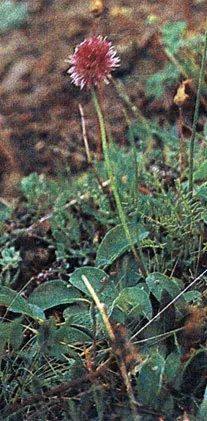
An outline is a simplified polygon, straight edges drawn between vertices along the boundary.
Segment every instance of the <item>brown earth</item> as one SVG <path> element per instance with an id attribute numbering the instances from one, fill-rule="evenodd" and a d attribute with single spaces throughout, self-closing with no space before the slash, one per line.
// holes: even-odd
<path id="1" fill-rule="evenodd" d="M 207 2 L 190 1 L 148 0 L 134 1 L 108 0 L 104 2 L 105 11 L 101 17 L 95 19 L 90 12 L 91 2 L 82 0 L 29 0 L 29 20 L 22 28 L 1 34 L 0 55 L 0 125 L 1 129 L 0 152 L 0 176 L 1 194 L 5 197 L 11 194 L 15 194 L 17 182 L 22 176 L 34 171 L 52 176 L 59 172 L 66 173 L 69 167 L 75 174 L 87 165 L 85 151 L 83 146 L 79 103 L 84 107 L 87 133 L 91 149 L 95 149 L 98 133 L 97 122 L 89 93 L 72 85 L 67 70 L 67 64 L 64 60 L 74 51 L 74 47 L 92 33 L 107 35 L 113 42 L 121 59 L 121 68 L 114 74 L 117 81 L 121 78 L 124 84 L 125 100 L 120 98 L 119 92 L 113 83 L 105 87 L 104 98 L 104 108 L 107 122 L 114 139 L 123 144 L 127 142 L 126 135 L 127 125 L 122 108 L 127 106 L 126 102 L 127 98 L 143 113 L 158 115 L 161 111 L 167 119 L 172 106 L 176 86 L 161 103 L 145 99 L 143 77 L 152 74 L 161 68 L 167 59 L 161 44 L 159 34 L 160 28 L 164 23 L 187 19 L 189 31 L 203 32 L 206 19 L 205 13 Z M 151 15 L 157 16 L 154 24 L 148 22 Z M 129 105 L 128 110 L 130 118 L 135 117 Z"/>

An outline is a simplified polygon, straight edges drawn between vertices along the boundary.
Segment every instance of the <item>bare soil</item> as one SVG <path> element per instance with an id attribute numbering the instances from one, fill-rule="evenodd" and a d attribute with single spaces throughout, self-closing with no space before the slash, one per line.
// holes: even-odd
<path id="1" fill-rule="evenodd" d="M 157 1 L 143 0 L 137 2 L 133 0 L 124 1 L 118 0 L 114 1 L 108 0 L 104 2 L 106 9 L 102 17 L 94 18 L 90 12 L 91 1 L 79 0 L 29 0 L 29 20 L 23 27 L 1 34 L 0 55 L 0 123 L 1 129 L 0 152 L 0 174 L 1 196 L 6 197 L 17 194 L 16 186 L 21 177 L 34 171 L 54 177 L 58 172 L 67 173 L 68 168 L 75 174 L 87 166 L 85 151 L 83 146 L 79 104 L 83 106 L 86 122 L 87 134 L 91 149 L 95 149 L 98 133 L 97 121 L 91 101 L 90 92 L 81 91 L 72 85 L 67 70 L 67 64 L 64 60 L 73 52 L 76 45 L 93 33 L 107 35 L 113 42 L 121 59 L 121 67 L 115 74 L 115 80 L 122 80 L 126 95 L 141 113 L 166 119 L 170 116 L 176 119 L 176 112 L 173 106 L 173 97 L 177 87 L 172 87 L 168 95 L 159 102 L 145 97 L 144 79 L 164 66 L 167 59 L 160 41 L 160 27 L 166 22 L 172 22 L 180 20 L 187 20 L 189 32 L 202 32 L 206 22 L 206 10 L 207 2 L 189 1 L 175 1 L 161 0 Z M 104 99 L 104 110 L 109 129 L 114 139 L 121 144 L 126 144 L 127 125 L 122 108 L 127 108 L 130 118 L 135 118 L 130 108 L 120 96 L 114 85 L 105 86 Z M 154 24 L 148 22 L 155 16 Z"/>

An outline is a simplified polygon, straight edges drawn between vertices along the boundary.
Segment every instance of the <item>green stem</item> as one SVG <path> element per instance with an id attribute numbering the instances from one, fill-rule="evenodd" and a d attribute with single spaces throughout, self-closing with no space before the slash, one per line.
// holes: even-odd
<path id="1" fill-rule="evenodd" d="M 137 199 L 138 181 L 138 167 L 137 156 L 137 152 L 135 143 L 134 136 L 131 124 L 127 114 L 125 110 L 124 109 L 124 113 L 126 121 L 128 125 L 129 133 L 129 140 L 132 148 L 133 154 L 133 166 L 134 176 L 133 195 L 134 205 L 137 205 Z"/>
<path id="2" fill-rule="evenodd" d="M 197 94 L 196 101 L 194 116 L 192 129 L 192 133 L 190 143 L 190 148 L 189 169 L 189 192 L 192 198 L 193 186 L 193 181 L 194 161 L 194 154 L 195 142 L 196 128 L 197 126 L 199 109 L 201 92 L 202 78 L 203 80 L 205 66 L 206 62 L 207 44 L 207 29 L 206 27 L 205 38 L 204 49 L 202 57 L 202 61 L 200 71 L 199 77 Z"/>
<path id="3" fill-rule="evenodd" d="M 96 111 L 98 116 L 100 127 L 101 137 L 104 156 L 105 161 L 107 170 L 115 200 L 120 219 L 122 223 L 123 228 L 125 232 L 126 238 L 137 262 L 140 270 L 144 277 L 148 276 L 144 264 L 142 260 L 138 254 L 134 246 L 127 224 L 126 217 L 123 211 L 121 203 L 116 184 L 116 181 L 112 169 L 109 156 L 108 150 L 108 146 L 107 142 L 103 116 L 100 109 L 95 90 L 92 88 L 91 93 L 92 91 L 92 98 L 94 105 Z"/>
<path id="4" fill-rule="evenodd" d="M 180 181 L 184 180 L 183 179 L 183 175 L 185 167 L 185 147 L 183 131 L 183 117 L 182 106 L 179 106 L 179 118 L 178 123 L 179 123 L 180 141 Z"/>

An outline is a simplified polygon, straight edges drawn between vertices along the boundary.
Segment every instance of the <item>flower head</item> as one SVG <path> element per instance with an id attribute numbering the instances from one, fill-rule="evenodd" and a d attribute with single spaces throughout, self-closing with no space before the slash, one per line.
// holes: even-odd
<path id="1" fill-rule="evenodd" d="M 73 66 L 69 68 L 68 73 L 71 75 L 72 81 L 76 86 L 80 86 L 81 90 L 85 85 L 88 90 L 94 85 L 100 86 L 101 82 L 109 83 L 108 82 L 111 76 L 111 72 L 119 65 L 120 59 L 116 56 L 116 52 L 114 48 L 111 43 L 107 39 L 100 36 L 93 36 L 93 37 L 86 39 L 80 44 L 77 46 L 73 55 L 69 56 L 68 62 Z"/>

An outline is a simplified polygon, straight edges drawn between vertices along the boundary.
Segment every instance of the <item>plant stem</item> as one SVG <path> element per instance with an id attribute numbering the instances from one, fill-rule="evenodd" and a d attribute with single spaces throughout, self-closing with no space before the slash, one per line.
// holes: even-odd
<path id="1" fill-rule="evenodd" d="M 138 169 L 137 154 L 135 142 L 133 133 L 130 121 L 127 114 L 125 110 L 124 109 L 124 113 L 126 121 L 128 125 L 129 135 L 129 140 L 132 148 L 133 154 L 133 164 L 134 178 L 133 191 L 133 195 L 134 205 L 137 205 L 137 199 L 138 181 Z"/>
<path id="2" fill-rule="evenodd" d="M 91 295 L 101 315 L 104 324 L 110 338 L 112 345 L 112 349 L 114 348 L 113 347 L 116 343 L 116 337 L 114 333 L 113 328 L 110 322 L 107 312 L 107 310 L 104 303 L 101 303 L 93 287 L 86 276 L 82 274 L 82 279 L 84 283 Z M 136 416 L 136 412 L 135 399 L 134 395 L 125 364 L 123 360 L 120 355 L 120 363 L 116 353 L 115 351 L 115 357 L 117 361 L 122 377 L 124 381 L 130 404 L 132 412 L 133 418 L 136 421 L 137 417 Z"/>
<path id="3" fill-rule="evenodd" d="M 189 192 L 192 198 L 193 186 L 193 181 L 194 161 L 194 154 L 195 140 L 196 130 L 198 119 L 199 108 L 200 102 L 201 89 L 202 81 L 204 75 L 204 71 L 206 62 L 207 46 L 207 29 L 206 27 L 205 36 L 205 40 L 200 71 L 199 77 L 197 94 L 196 101 L 194 116 L 192 129 L 192 133 L 190 143 L 190 148 L 189 169 Z"/>
<path id="4" fill-rule="evenodd" d="M 92 92 L 92 98 L 94 105 L 96 111 L 98 116 L 100 127 L 101 137 L 104 156 L 105 161 L 107 170 L 115 200 L 120 219 L 122 223 L 123 228 L 125 232 L 126 238 L 130 246 L 136 260 L 139 268 L 143 276 L 146 277 L 147 273 L 144 263 L 139 255 L 138 255 L 133 243 L 127 224 L 126 217 L 123 211 L 121 203 L 116 184 L 116 181 L 112 169 L 109 156 L 108 150 L 108 146 L 106 138 L 106 134 L 105 130 L 104 121 L 94 88 L 90 91 Z"/>
<path id="5" fill-rule="evenodd" d="M 88 279 L 85 275 L 82 275 L 82 279 L 84 283 L 91 295 L 100 313 L 104 324 L 110 338 L 113 344 L 115 341 L 115 336 L 111 325 L 105 308 L 103 304 L 104 303 L 101 303 L 94 289 Z"/>
<path id="6" fill-rule="evenodd" d="M 183 119 L 182 106 L 179 106 L 179 118 L 178 123 L 180 135 L 180 181 L 184 180 L 183 179 L 183 174 L 185 167 L 185 146 L 184 142 L 183 127 Z"/>

